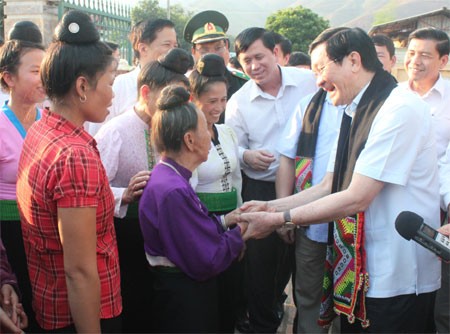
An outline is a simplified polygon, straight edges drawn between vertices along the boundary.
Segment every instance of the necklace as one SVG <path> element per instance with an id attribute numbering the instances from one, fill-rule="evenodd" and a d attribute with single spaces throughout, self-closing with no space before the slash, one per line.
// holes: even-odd
<path id="1" fill-rule="evenodd" d="M 181 178 L 182 176 L 176 168 L 172 165 L 166 162 L 161 160 L 160 163 L 170 168 L 176 172 Z"/>

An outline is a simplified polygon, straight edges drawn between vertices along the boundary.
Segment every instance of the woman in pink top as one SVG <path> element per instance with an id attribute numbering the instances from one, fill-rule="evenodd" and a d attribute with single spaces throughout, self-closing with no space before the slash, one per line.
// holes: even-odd
<path id="1" fill-rule="evenodd" d="M 45 98 L 45 93 L 42 86 L 39 74 L 40 65 L 45 53 L 44 48 L 41 44 L 20 40 L 9 40 L 0 50 L 0 83 L 4 92 L 9 92 L 9 99 L 1 106 L 0 115 L 0 208 L 1 236 L 6 248 L 9 261 L 19 280 L 19 286 L 23 296 L 23 304 L 26 312 L 30 318 L 29 330 L 32 331 L 34 327 L 34 314 L 31 308 L 31 291 L 23 242 L 19 215 L 16 202 L 16 184 L 19 158 L 22 150 L 23 142 L 29 127 L 40 118 L 40 111 L 36 108 L 36 104 L 42 102 Z"/>

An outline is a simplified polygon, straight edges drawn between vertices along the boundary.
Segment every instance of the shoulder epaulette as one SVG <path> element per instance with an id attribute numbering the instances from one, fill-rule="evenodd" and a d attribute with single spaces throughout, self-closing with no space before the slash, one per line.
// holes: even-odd
<path id="1" fill-rule="evenodd" d="M 232 75 L 241 79 L 243 79 L 247 81 L 250 80 L 250 77 L 244 73 L 238 70 L 234 70 L 230 71 Z"/>

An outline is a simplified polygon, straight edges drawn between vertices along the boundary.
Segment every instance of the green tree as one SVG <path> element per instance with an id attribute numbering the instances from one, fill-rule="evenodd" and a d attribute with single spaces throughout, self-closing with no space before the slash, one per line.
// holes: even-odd
<path id="1" fill-rule="evenodd" d="M 308 52 L 309 45 L 322 31 L 329 27 L 329 21 L 321 17 L 311 10 L 298 5 L 297 7 L 280 10 L 269 16 L 266 21 L 266 29 L 279 33 L 289 39 L 292 43 L 292 47 L 293 51 L 299 51 Z"/>
<path id="2" fill-rule="evenodd" d="M 167 18 L 167 9 L 160 6 L 158 0 L 141 0 L 138 5 L 133 8 L 131 12 L 131 18 L 133 24 L 141 20 L 148 19 Z M 175 29 L 177 33 L 177 36 L 180 47 L 184 48 L 184 49 L 189 51 L 191 46 L 190 44 L 184 41 L 183 34 L 183 30 L 186 23 L 193 14 L 191 12 L 187 12 L 178 4 L 170 6 L 170 19 L 175 25 Z"/>

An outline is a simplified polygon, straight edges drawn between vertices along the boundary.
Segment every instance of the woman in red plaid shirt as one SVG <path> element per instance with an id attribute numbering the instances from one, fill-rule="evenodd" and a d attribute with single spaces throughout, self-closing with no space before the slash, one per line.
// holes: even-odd
<path id="1" fill-rule="evenodd" d="M 119 267 L 116 239 L 113 223 L 114 199 L 94 140 L 83 128 L 84 121 L 99 122 L 104 121 L 113 97 L 112 86 L 117 64 L 110 49 L 99 40 L 99 34 L 88 15 L 78 11 L 69 11 L 62 19 L 55 31 L 55 42 L 51 44 L 41 67 L 41 76 L 46 92 L 53 105 L 28 131 L 19 165 L 17 195 L 25 248 L 33 293 L 33 305 L 38 323 L 42 331 L 73 332 L 120 332 L 120 314 L 122 310 Z"/>

